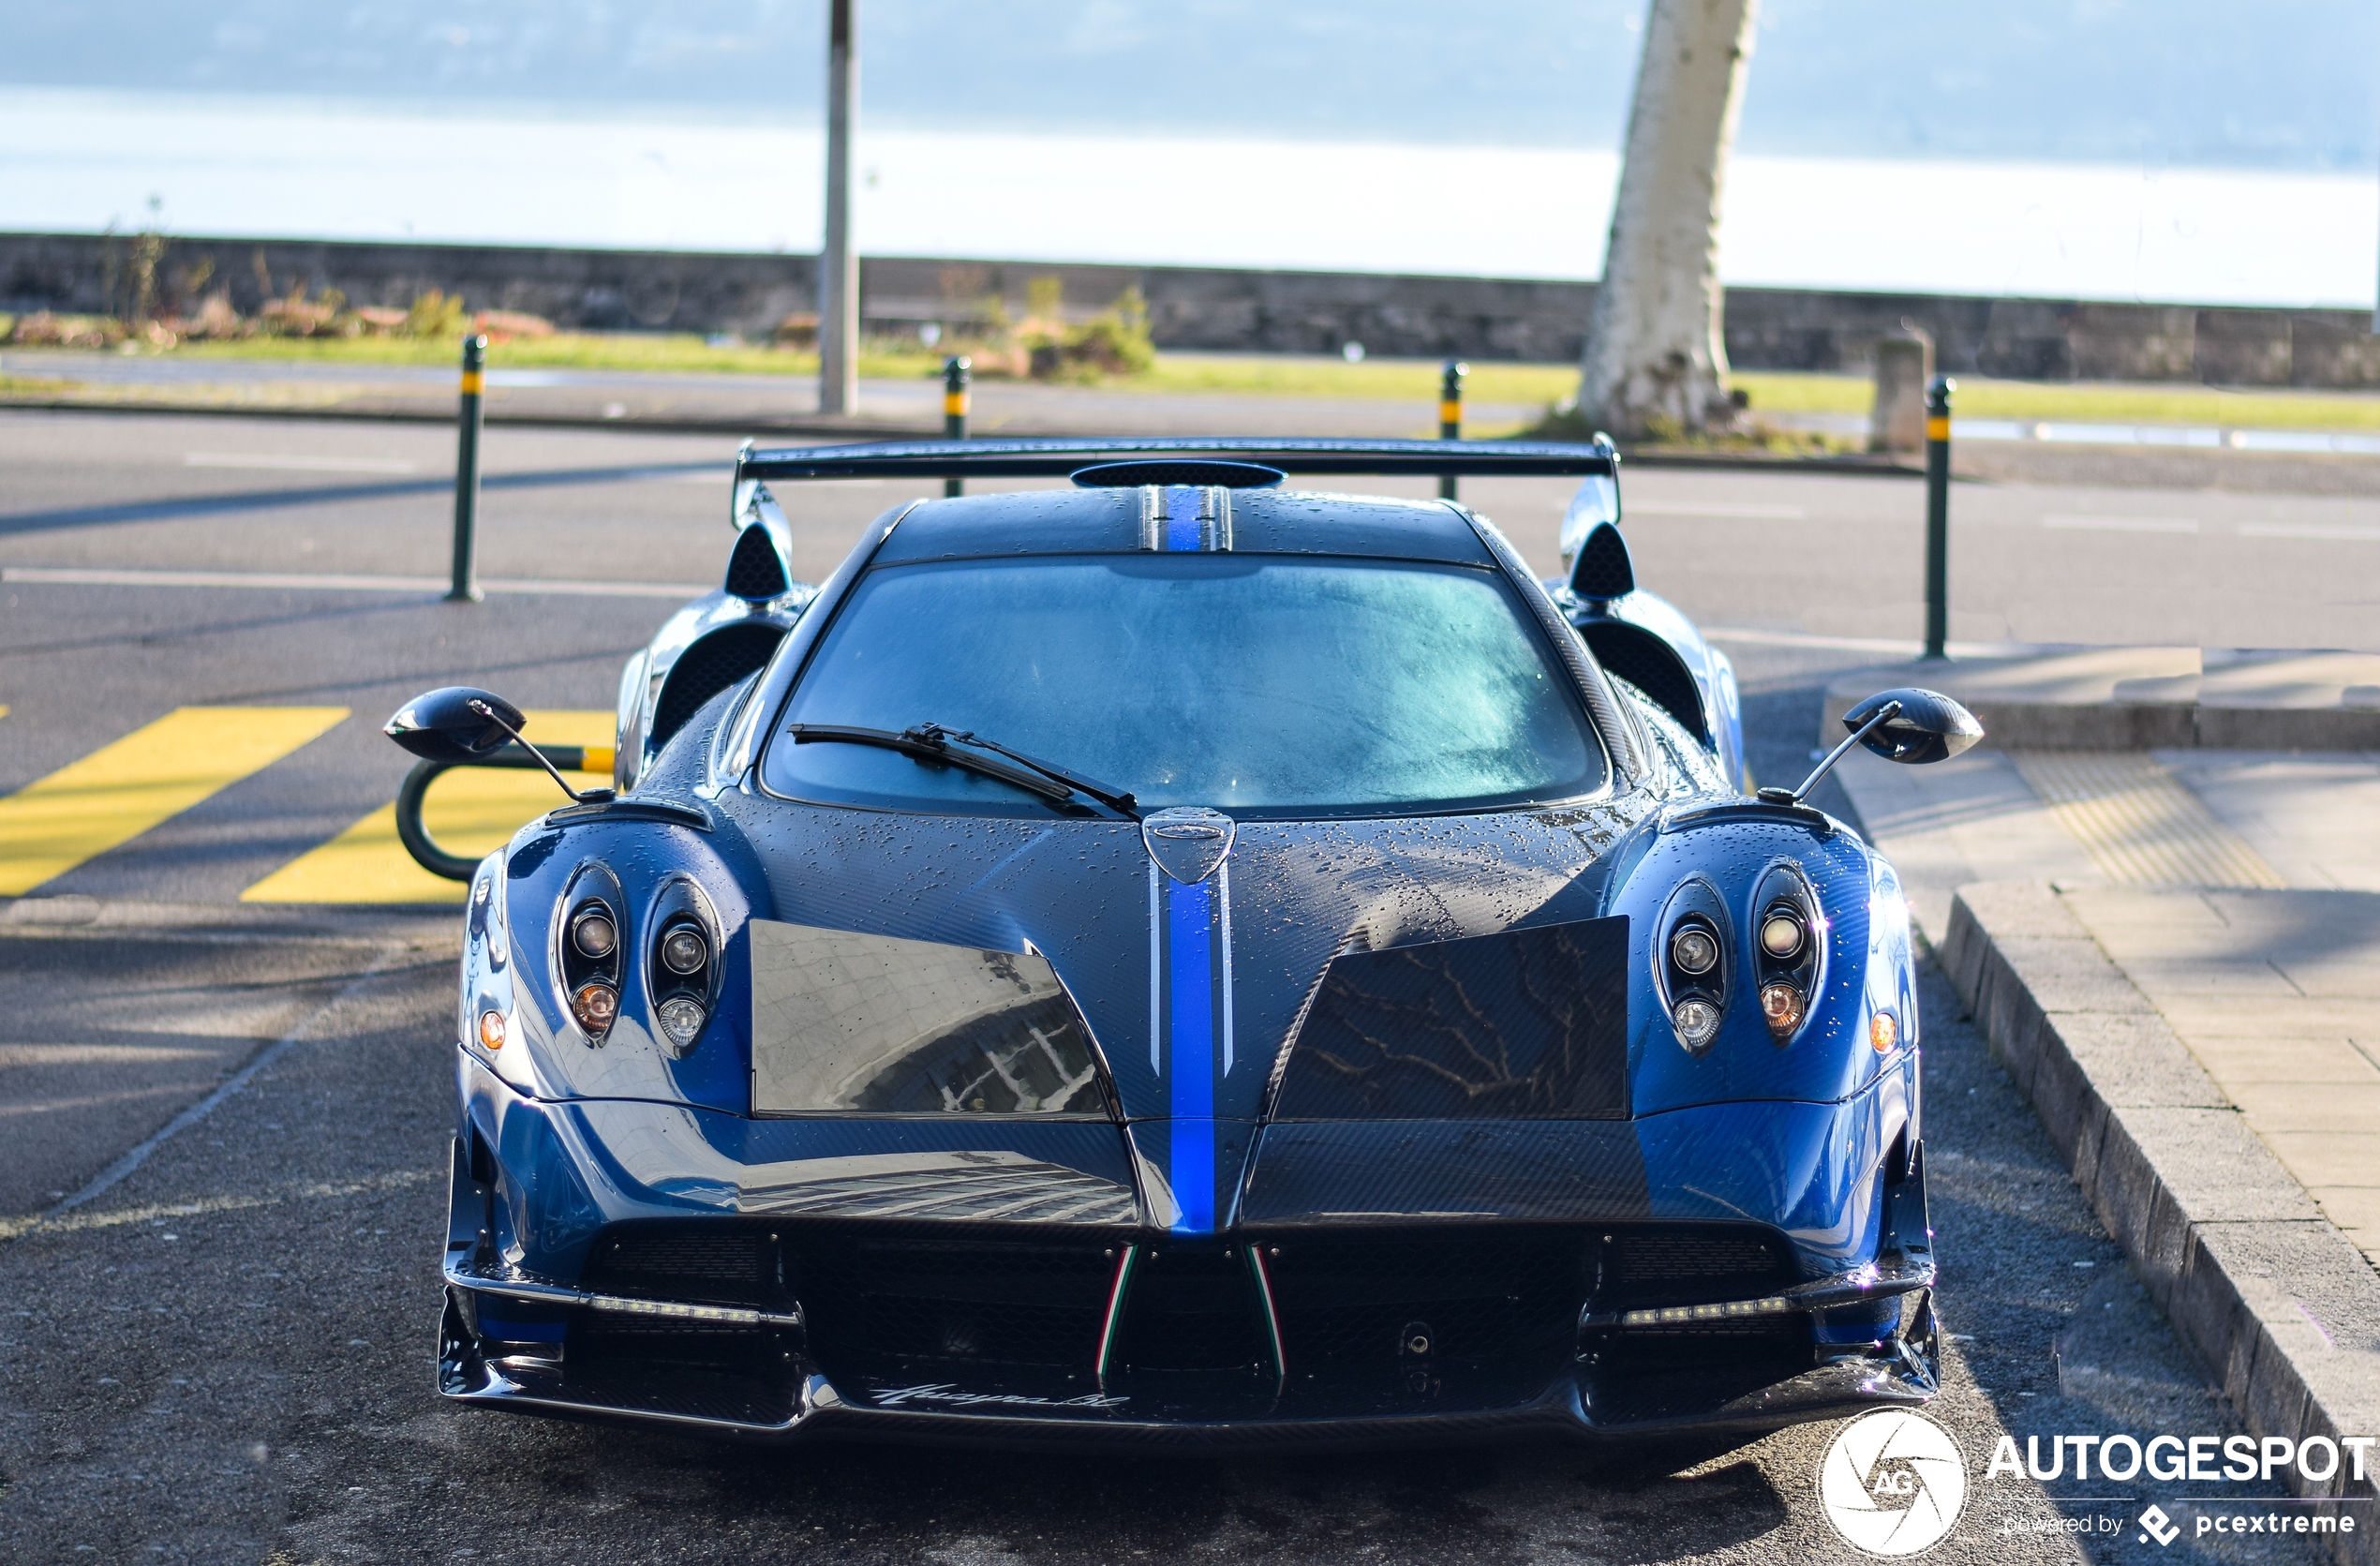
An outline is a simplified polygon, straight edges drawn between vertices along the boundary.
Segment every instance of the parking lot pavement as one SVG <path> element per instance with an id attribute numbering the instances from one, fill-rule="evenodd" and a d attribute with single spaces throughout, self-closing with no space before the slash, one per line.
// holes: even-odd
<path id="1" fill-rule="evenodd" d="M 1230 1460 L 1154 1452 L 1093 1458 L 869 1449 L 758 1449 L 663 1432 L 534 1421 L 443 1406 L 432 1386 L 449 1099 L 452 953 L 391 937 L 333 962 L 283 938 L 180 951 L 172 932 L 117 930 L 101 941 L 48 935 L 62 1007 L 95 1009 L 145 955 L 202 998 L 211 962 L 225 994 L 245 993 L 280 963 L 303 1025 L 246 1083 L 101 1195 L 0 1246 L 0 1556 L 12 1561 L 405 1562 L 463 1559 L 570 1562 L 703 1560 L 1103 1562 L 1212 1558 L 1308 1562 L 1852 1559 L 1812 1500 L 1816 1466 L 1835 1426 L 1804 1426 L 1740 1446 L 1658 1446 L 1611 1453 L 1543 1448 Z M 1945 1264 L 1946 1390 L 1931 1410 L 1965 1452 L 1971 1482 L 1960 1528 L 1927 1559 L 1957 1562 L 2074 1560 L 2075 1547 L 2060 1519 L 2120 1514 L 2128 1531 L 2091 1544 L 2090 1559 L 2312 1560 L 2295 1546 L 2205 1553 L 2205 1541 L 2165 1551 L 2135 1542 L 2129 1521 L 2154 1490 L 1985 1475 L 1997 1438 L 2233 1429 L 2073 1190 L 2045 1139 L 1937 981 L 1928 980 L 1926 1066 L 1934 1218 Z"/>

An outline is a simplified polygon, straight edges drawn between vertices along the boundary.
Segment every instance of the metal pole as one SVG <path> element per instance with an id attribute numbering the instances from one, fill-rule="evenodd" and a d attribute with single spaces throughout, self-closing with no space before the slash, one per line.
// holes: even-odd
<path id="1" fill-rule="evenodd" d="M 819 276 L 820 411 L 830 414 L 856 412 L 858 402 L 859 274 L 850 218 L 854 153 L 852 128 L 856 111 L 857 71 L 855 0 L 830 0 L 827 97 L 826 208 Z"/>
<path id="2" fill-rule="evenodd" d="M 946 358 L 944 369 L 945 439 L 954 440 L 967 440 L 970 407 L 971 362 L 967 356 L 955 355 Z M 952 477 L 945 482 L 945 498 L 956 498 L 963 494 L 963 480 Z"/>
<path id="3" fill-rule="evenodd" d="M 1956 385 L 1953 378 L 1938 376 L 1929 383 L 1926 395 L 1926 618 L 1925 659 L 1946 659 L 1948 600 L 1947 579 L 1948 491 L 1950 475 L 1951 400 Z"/>
<path id="4" fill-rule="evenodd" d="M 451 587 L 445 597 L 450 602 L 478 602 L 483 596 L 475 582 L 475 545 L 476 514 L 479 496 L 479 441 L 483 419 L 483 367 L 487 337 L 474 334 L 464 339 L 460 385 Z"/>
<path id="5" fill-rule="evenodd" d="M 1462 438 L 1462 404 L 1464 381 L 1467 372 L 1467 365 L 1458 360 L 1448 360 L 1443 368 L 1439 406 L 1439 439 L 1446 440 L 1456 440 Z M 1458 499 L 1458 480 L 1453 474 L 1440 476 L 1439 495 L 1443 500 Z"/>

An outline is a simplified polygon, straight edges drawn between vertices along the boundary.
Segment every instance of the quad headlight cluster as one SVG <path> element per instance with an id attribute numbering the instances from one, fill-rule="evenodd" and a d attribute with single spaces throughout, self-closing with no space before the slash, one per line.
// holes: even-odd
<path id="1" fill-rule="evenodd" d="M 1749 954 L 1738 957 L 1727 902 L 1709 882 L 1692 876 L 1673 892 L 1662 915 L 1655 972 L 1675 1037 L 1688 1052 L 1700 1055 L 1715 1042 L 1737 983 L 1733 969 L 1742 964 L 1763 1023 L 1776 1044 L 1789 1044 L 1807 1020 L 1822 974 L 1823 923 L 1814 893 L 1795 867 L 1779 863 L 1761 875 L 1748 908 L 1752 929 Z"/>
<path id="2" fill-rule="evenodd" d="M 657 889 L 641 922 L 648 935 L 639 962 L 654 1039 L 672 1054 L 683 1056 L 697 1043 L 715 1010 L 720 989 L 721 942 L 718 917 L 706 894 L 689 878 L 672 875 Z M 602 1048 L 618 1017 L 632 942 L 625 895 L 617 877 L 606 866 L 592 862 L 580 866 L 568 882 L 558 907 L 555 975 L 566 1004 L 589 1047 Z"/>

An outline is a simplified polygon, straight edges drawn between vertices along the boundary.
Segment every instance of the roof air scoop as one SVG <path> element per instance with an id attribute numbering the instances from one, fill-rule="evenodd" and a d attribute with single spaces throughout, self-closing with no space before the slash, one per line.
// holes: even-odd
<path id="1" fill-rule="evenodd" d="M 1079 487 L 1195 486 L 1217 486 L 1227 488 L 1259 488 L 1276 486 L 1287 477 L 1282 470 L 1258 464 L 1223 460 L 1160 458 L 1101 463 L 1075 470 L 1070 475 L 1073 484 Z"/>

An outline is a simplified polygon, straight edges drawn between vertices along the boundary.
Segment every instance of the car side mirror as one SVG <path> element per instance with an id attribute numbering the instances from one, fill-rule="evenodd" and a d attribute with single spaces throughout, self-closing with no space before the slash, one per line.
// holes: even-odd
<path id="1" fill-rule="evenodd" d="M 432 691 L 409 701 L 384 726 L 383 733 L 410 753 L 427 760 L 457 765 L 484 760 L 504 747 L 527 721 L 521 710 L 489 692 L 469 687 L 449 687 Z"/>
<path id="2" fill-rule="evenodd" d="M 515 742 L 576 803 L 600 803 L 617 798 L 614 789 L 573 790 L 551 759 L 520 734 L 527 718 L 517 708 L 488 692 L 469 687 L 448 687 L 427 693 L 404 706 L 384 726 L 383 733 L 414 755 L 442 767 L 488 763 L 510 742 Z"/>
<path id="3" fill-rule="evenodd" d="M 1981 724 L 1964 706 L 1944 694 L 1922 688 L 1899 688 L 1876 694 L 1847 710 L 1842 721 L 1866 749 L 1888 760 L 1910 765 L 1925 765 L 1947 759 L 1969 750 L 1985 736 Z M 1874 721 L 1890 706 L 1899 708 L 1880 723 Z"/>
<path id="4" fill-rule="evenodd" d="M 1757 795 L 1764 804 L 1799 805 L 1854 742 L 1888 760 L 1916 766 L 1944 760 L 1969 750 L 1985 736 L 1981 724 L 1959 702 L 1941 693 L 1921 688 L 1898 688 L 1876 694 L 1851 708 L 1842 719 L 1851 735 L 1825 756 L 1797 788 L 1764 787 Z"/>

